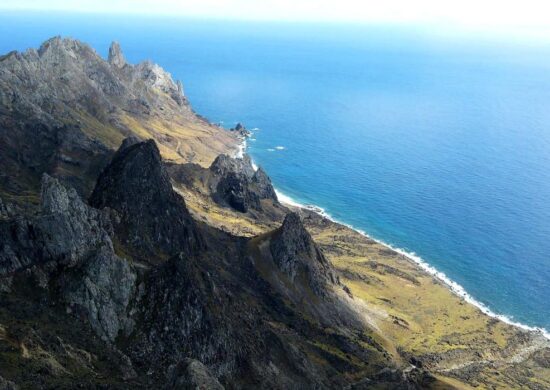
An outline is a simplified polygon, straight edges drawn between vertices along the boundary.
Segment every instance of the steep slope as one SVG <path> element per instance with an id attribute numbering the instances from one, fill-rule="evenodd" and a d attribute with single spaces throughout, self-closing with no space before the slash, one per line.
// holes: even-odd
<path id="1" fill-rule="evenodd" d="M 245 154 L 242 158 L 235 158 L 222 154 L 216 158 L 208 169 L 195 164 L 168 164 L 167 169 L 176 189 L 188 200 L 191 210 L 201 219 L 207 215 L 199 211 L 205 208 L 209 209 L 207 223 L 224 229 L 228 212 L 236 211 L 240 214 L 234 219 L 245 223 L 249 220 L 262 220 L 273 223 L 273 228 L 278 223 L 282 221 L 288 210 L 280 204 L 270 179 L 261 167 L 255 170 L 249 156 Z"/>
<path id="2" fill-rule="evenodd" d="M 111 162 L 100 175 L 95 188 L 90 198 L 90 204 L 99 209 L 107 207 L 116 213 L 115 233 L 117 237 L 124 246 L 132 249 L 132 255 L 143 260 L 154 261 L 157 257 L 166 258 L 182 251 L 190 253 L 201 248 L 205 245 L 186 208 L 184 200 L 173 191 L 170 180 L 162 163 L 159 151 L 154 141 L 138 142 L 132 139 L 127 139 L 115 154 Z"/>
<path id="3" fill-rule="evenodd" d="M 0 162 L 4 168 L 0 174 L 3 196 L 23 204 L 37 203 L 42 171 L 58 177 L 75 187 L 80 194 L 88 195 L 94 184 L 97 173 L 109 160 L 113 149 L 117 148 L 124 138 L 132 134 L 142 139 L 155 139 L 164 159 L 177 162 L 194 162 L 208 166 L 220 152 L 236 149 L 238 136 L 212 125 L 194 113 L 187 102 L 180 82 L 174 82 L 169 74 L 157 65 L 148 61 L 135 65 L 128 64 L 124 58 L 119 45 L 114 42 L 110 49 L 108 62 L 104 60 L 89 46 L 73 39 L 55 37 L 45 42 L 38 50 L 29 49 L 23 53 L 12 52 L 0 57 Z"/>
<path id="4" fill-rule="evenodd" d="M 89 381 L 90 375 L 107 373 L 106 363 L 118 386 L 157 388 L 167 383 L 197 380 L 189 370 L 177 376 L 184 367 L 209 367 L 201 373 L 231 388 L 324 388 L 343 387 L 359 380 L 394 386 L 410 386 L 431 378 L 421 371 L 416 375 L 377 376 L 382 369 L 390 367 L 399 372 L 381 346 L 375 342 L 355 311 L 341 295 L 346 296 L 333 270 L 295 215 L 289 215 L 281 228 L 273 233 L 272 254 L 268 258 L 253 249 L 261 237 L 251 240 L 241 239 L 189 219 L 184 201 L 173 191 L 153 141 L 140 142 L 130 141 L 124 143 L 99 178 L 92 195 L 101 211 L 85 204 L 74 190 L 65 188 L 55 179 L 44 175 L 40 213 L 31 218 L 7 217 L 0 222 L 0 259 L 2 298 L 0 317 L 5 340 L 19 345 L 16 351 L 0 353 L 0 361 L 9 369 L 0 369 L 0 375 L 25 386 L 68 384 L 75 378 Z M 43 337 L 51 337 L 51 328 L 63 340 L 71 340 L 69 349 L 87 352 L 104 348 L 102 355 L 88 365 L 67 358 L 54 342 L 44 342 Z M 36 365 L 54 364 L 50 370 L 34 376 L 16 369 L 28 356 L 30 343 L 34 346 Z M 272 258 L 283 275 L 296 277 L 287 281 L 293 285 L 291 295 L 283 292 L 280 281 L 262 273 Z M 98 338 L 74 340 L 74 329 L 82 329 L 82 323 Z M 311 309 L 305 310 L 302 292 L 312 292 L 320 299 L 309 302 Z M 41 332 L 40 338 L 21 327 L 23 323 L 30 323 Z M 204 241 L 209 245 L 189 245 L 189 236 Z M 27 334 L 22 342 L 17 340 L 21 332 Z M 60 327 L 59 321 L 70 325 L 71 329 Z M 119 244 L 116 255 L 112 240 Z M 161 207 L 166 214 L 157 219 Z M 168 249 L 175 254 L 166 260 Z"/>

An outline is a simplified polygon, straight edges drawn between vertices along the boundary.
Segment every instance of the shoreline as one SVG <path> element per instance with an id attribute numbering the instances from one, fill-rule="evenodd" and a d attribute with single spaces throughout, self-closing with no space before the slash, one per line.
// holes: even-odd
<path id="1" fill-rule="evenodd" d="M 370 235 L 364 231 L 353 226 L 335 219 L 322 208 L 318 206 L 301 204 L 283 193 L 279 190 L 275 189 L 277 195 L 280 202 L 284 205 L 307 210 L 327 219 L 332 222 L 348 228 L 367 238 L 372 240 L 385 247 L 396 252 L 447 287 L 453 294 L 463 299 L 468 303 L 474 306 L 487 316 L 497 319 L 507 324 L 521 329 L 525 331 L 536 333 L 550 341 L 550 332 L 544 328 L 531 326 L 515 321 L 503 314 L 496 313 L 481 302 L 477 300 L 471 295 L 459 284 L 451 279 L 444 273 L 438 270 L 413 252 L 409 252 L 400 248 L 396 247 Z"/>
<path id="2" fill-rule="evenodd" d="M 366 232 L 349 224 L 336 220 L 321 207 L 314 205 L 302 204 L 275 188 L 275 191 L 281 204 L 288 206 L 307 210 L 327 219 L 332 222 L 346 227 L 369 239 L 370 239 L 387 248 L 396 252 L 447 287 L 453 294 L 463 299 L 468 303 L 474 306 L 487 316 L 494 318 L 507 324 L 521 329 L 525 331 L 532 332 L 541 335 L 548 340 L 550 340 L 550 331 L 544 328 L 527 325 L 516 321 L 503 314 L 498 314 L 469 294 L 463 286 L 449 278 L 446 274 L 438 270 L 413 252 L 409 252 L 403 249 L 396 247 L 370 235 Z M 247 140 L 245 136 L 239 145 L 234 157 L 242 159 L 247 150 Z M 259 169 L 250 155 L 254 170 Z"/>

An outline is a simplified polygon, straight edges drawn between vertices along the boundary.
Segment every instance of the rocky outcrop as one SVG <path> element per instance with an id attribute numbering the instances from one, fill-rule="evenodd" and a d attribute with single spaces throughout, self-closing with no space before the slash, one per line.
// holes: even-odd
<path id="1" fill-rule="evenodd" d="M 261 208 L 260 197 L 256 193 L 250 190 L 246 177 L 235 172 L 228 172 L 227 174 L 221 177 L 216 188 L 215 198 L 221 204 L 225 203 L 230 207 L 240 212 L 245 213 L 251 208 L 256 210 Z"/>
<path id="2" fill-rule="evenodd" d="M 244 139 L 250 137 L 251 133 L 249 130 L 247 130 L 243 124 L 239 122 L 240 123 L 237 123 L 235 127 L 230 129 L 230 131 L 237 133 L 239 136 L 240 137 Z"/>
<path id="3" fill-rule="evenodd" d="M 14 206 L 8 203 L 4 203 L 2 199 L 0 197 L 0 219 L 2 218 L 6 219 L 11 217 L 15 215 L 17 211 L 14 208 Z"/>
<path id="4" fill-rule="evenodd" d="M 109 216 L 105 213 L 90 207 L 82 201 L 74 189 L 66 188 L 56 179 L 45 174 L 42 181 L 41 204 L 40 214 L 34 218 L 9 220 L 0 226 L 0 276 L 6 276 L 32 266 L 32 272 L 39 276 L 41 288 L 49 287 L 59 292 L 64 302 L 73 311 L 88 320 L 93 330 L 101 337 L 110 342 L 114 341 L 120 330 L 128 324 L 127 309 L 134 290 L 136 275 L 127 261 L 115 255 L 111 239 L 112 229 Z"/>
<path id="5" fill-rule="evenodd" d="M 262 167 L 258 167 L 258 168 L 252 177 L 252 182 L 255 189 L 258 195 L 262 199 L 270 199 L 276 202 L 278 201 L 278 199 L 270 178 L 263 169 Z"/>
<path id="6" fill-rule="evenodd" d="M 221 178 L 231 172 L 235 173 L 239 173 L 243 175 L 248 178 L 250 178 L 254 175 L 254 171 L 250 157 L 248 155 L 244 155 L 243 158 L 233 158 L 227 155 L 223 154 L 218 156 L 210 166 L 210 171 Z"/>
<path id="7" fill-rule="evenodd" d="M 254 171 L 249 155 L 245 155 L 242 159 L 236 158 L 232 158 L 226 155 L 219 155 L 209 169 L 215 176 L 212 182 L 214 200 L 219 204 L 226 205 L 238 211 L 245 213 L 250 209 L 261 210 L 261 199 L 267 199 L 277 202 L 277 196 L 269 178 L 261 168 L 256 171 Z"/>
<path id="8" fill-rule="evenodd" d="M 310 235 L 304 227 L 299 215 L 295 213 L 289 213 L 286 217 L 281 227 L 276 231 L 271 239 L 270 246 L 271 255 L 278 268 L 288 276 L 290 280 L 297 283 L 301 280 L 305 280 L 313 291 L 319 296 L 323 296 L 327 295 L 326 285 L 340 285 L 339 280 L 330 263 L 325 257 L 321 251 L 314 242 Z"/>
<path id="9" fill-rule="evenodd" d="M 93 330 L 106 341 L 114 342 L 120 331 L 124 330 L 126 335 L 130 334 L 134 323 L 128 316 L 128 308 L 135 291 L 135 287 L 137 276 L 133 269 L 127 261 L 116 256 L 110 248 L 103 247 L 79 267 L 72 272 L 63 275 L 60 283 L 64 299 L 73 314 L 85 314 Z"/>
<path id="10" fill-rule="evenodd" d="M 108 58 L 108 62 L 112 65 L 117 68 L 122 68 L 126 65 L 126 61 L 123 55 L 122 50 L 118 42 L 114 41 L 111 45 L 109 49 Z"/>
<path id="11" fill-rule="evenodd" d="M 115 224 L 115 233 L 120 242 L 128 248 L 135 257 L 155 263 L 165 256 L 171 256 L 181 251 L 189 253 L 204 247 L 204 243 L 185 205 L 184 199 L 174 192 L 168 175 L 161 161 L 159 150 L 153 140 L 137 143 L 133 140 L 124 143 L 98 179 L 97 184 L 90 198 L 90 204 L 98 209 L 108 208 L 117 212 L 117 220 Z"/>
<path id="12" fill-rule="evenodd" d="M 41 211 L 39 215 L 30 219 L 18 218 L 0 222 L 0 275 L 6 275 L 35 263 L 44 263 L 52 261 L 65 266 L 73 266 L 99 248 L 104 247 L 112 248 L 112 244 L 108 233 L 112 228 L 107 215 L 84 204 L 74 189 L 67 189 L 61 185 L 57 179 L 44 174 L 42 182 Z"/>
<path id="13" fill-rule="evenodd" d="M 253 333 L 251 322 L 256 322 L 256 318 L 242 316 L 246 311 L 246 303 L 231 299 L 231 294 L 239 293 L 236 285 L 230 290 L 223 286 L 228 282 L 215 269 L 211 268 L 212 260 L 222 258 L 220 254 L 211 253 L 189 256 L 180 254 L 162 264 L 148 276 L 145 282 L 145 292 L 139 307 L 139 317 L 143 320 L 140 329 L 135 336 L 135 341 L 131 348 L 131 356 L 138 362 L 146 361 L 155 372 L 163 372 L 169 366 L 189 357 L 199 360 L 213 368 L 218 375 L 234 375 L 239 359 L 244 359 L 257 345 L 257 336 L 251 337 Z M 231 251 L 231 243 L 224 250 Z"/>
<path id="14" fill-rule="evenodd" d="M 168 373 L 168 383 L 165 390 L 194 390 L 198 389 L 223 390 L 224 388 L 218 381 L 202 363 L 196 360 L 190 359 L 186 359 L 182 362 L 171 366 Z"/>

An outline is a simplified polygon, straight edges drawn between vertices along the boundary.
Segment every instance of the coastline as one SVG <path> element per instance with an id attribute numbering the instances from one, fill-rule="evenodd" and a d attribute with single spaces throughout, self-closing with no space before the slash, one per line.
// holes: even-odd
<path id="1" fill-rule="evenodd" d="M 409 252 L 394 246 L 370 235 L 364 231 L 346 223 L 336 220 L 321 207 L 313 205 L 305 205 L 298 202 L 276 189 L 277 196 L 282 204 L 287 206 L 304 209 L 316 213 L 320 216 L 329 220 L 334 223 L 344 226 L 356 232 L 365 237 L 370 239 L 387 248 L 394 251 L 402 256 L 425 272 L 430 275 L 443 284 L 455 295 L 463 299 L 468 303 L 476 307 L 487 316 L 497 319 L 507 324 L 521 329 L 527 331 L 539 334 L 550 341 L 550 331 L 540 327 L 535 327 L 517 322 L 503 314 L 496 313 L 482 303 L 477 300 L 471 295 L 459 284 L 451 279 L 444 273 L 438 270 L 413 252 Z"/>
<path id="2" fill-rule="evenodd" d="M 431 276 L 441 283 L 455 295 L 479 309 L 483 314 L 507 324 L 529 332 L 541 335 L 548 340 L 550 340 L 550 330 L 540 327 L 531 326 L 515 321 L 504 314 L 498 314 L 468 293 L 464 287 L 450 278 L 444 273 L 440 271 L 416 254 L 394 246 L 370 235 L 366 232 L 349 224 L 345 223 L 334 218 L 321 207 L 314 205 L 302 204 L 275 188 L 276 193 L 280 203 L 288 207 L 292 207 L 300 209 L 304 209 L 317 214 L 321 217 L 325 218 L 334 223 L 344 226 L 377 243 L 399 254 L 423 271 Z M 234 157 L 238 158 L 242 158 L 247 150 L 247 138 L 243 136 Z M 250 155 L 253 167 L 256 171 L 258 167 Z"/>

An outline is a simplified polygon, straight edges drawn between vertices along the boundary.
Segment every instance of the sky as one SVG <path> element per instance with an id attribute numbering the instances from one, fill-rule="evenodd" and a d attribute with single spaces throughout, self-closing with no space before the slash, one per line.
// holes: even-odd
<path id="1" fill-rule="evenodd" d="M 75 0 L 0 0 L 0 9 L 19 10 L 61 11 L 127 13 L 241 20 L 317 21 L 374 23 L 381 24 L 396 24 L 437 25 L 483 31 L 505 31 L 525 35 L 539 36 L 550 39 L 550 0 L 544 0 Z"/>

